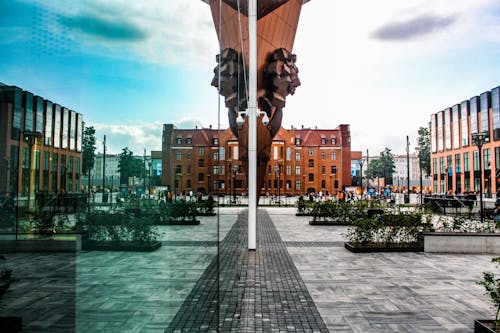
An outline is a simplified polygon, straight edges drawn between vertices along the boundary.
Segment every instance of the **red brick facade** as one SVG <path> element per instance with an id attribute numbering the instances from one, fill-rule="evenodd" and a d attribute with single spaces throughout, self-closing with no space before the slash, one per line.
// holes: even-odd
<path id="1" fill-rule="evenodd" d="M 287 129 L 281 128 L 273 140 L 271 151 L 271 159 L 267 167 L 263 185 L 260 189 L 260 193 L 287 195 L 301 195 L 309 191 L 327 191 L 335 193 L 344 187 L 351 185 L 351 152 L 349 125 L 340 125 L 335 129 Z M 204 192 L 215 194 L 247 194 L 246 170 L 242 170 L 241 163 L 238 159 L 238 142 L 229 129 L 219 130 L 209 128 L 195 129 L 177 129 L 171 124 L 165 124 L 163 128 L 162 155 L 162 184 L 179 193 L 183 191 Z"/>

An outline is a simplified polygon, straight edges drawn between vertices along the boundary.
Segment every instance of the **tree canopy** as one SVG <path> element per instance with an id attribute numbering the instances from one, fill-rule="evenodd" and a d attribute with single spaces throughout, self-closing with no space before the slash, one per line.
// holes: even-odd
<path id="1" fill-rule="evenodd" d="M 119 154 L 118 169 L 120 173 L 120 184 L 128 184 L 129 177 L 142 177 L 145 173 L 145 166 L 142 159 L 133 156 L 133 152 L 128 149 L 128 147 L 122 148 L 122 153 Z"/>
<path id="2" fill-rule="evenodd" d="M 92 125 L 91 127 L 84 127 L 82 139 L 82 174 L 88 174 L 93 169 L 95 160 L 96 141 L 95 136 L 95 130 Z"/>
<path id="3" fill-rule="evenodd" d="M 420 159 L 419 158 L 421 168 L 425 172 L 426 176 L 430 176 L 431 172 L 430 149 L 430 132 L 428 127 L 420 127 L 418 131 L 418 152 Z"/>
<path id="4" fill-rule="evenodd" d="M 370 160 L 368 166 L 367 173 L 368 177 L 372 178 L 379 177 L 383 177 L 388 185 L 392 184 L 392 176 L 395 170 L 394 157 L 389 148 L 385 148 L 380 154 L 380 157 Z"/>

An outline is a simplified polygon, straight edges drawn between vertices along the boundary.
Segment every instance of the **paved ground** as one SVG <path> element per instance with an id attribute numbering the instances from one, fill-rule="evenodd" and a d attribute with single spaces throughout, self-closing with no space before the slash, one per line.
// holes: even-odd
<path id="1" fill-rule="evenodd" d="M 20 281 L 13 284 L 0 303 L 0 314 L 23 314 L 25 332 L 157 332 L 181 330 L 185 323 L 194 323 L 189 318 L 210 318 L 210 312 L 196 306 L 201 299 L 196 297 L 196 292 L 216 282 L 214 266 L 217 250 L 217 219 L 219 223 L 221 257 L 218 293 L 208 287 L 205 300 L 219 299 L 221 306 L 215 316 L 225 329 L 235 331 L 320 331 L 326 328 L 332 332 L 472 332 L 473 319 L 491 317 L 493 312 L 481 286 L 476 284 L 484 271 L 494 269 L 490 255 L 463 255 L 408 253 L 352 254 L 342 247 L 346 227 L 326 226 L 309 226 L 307 217 L 296 217 L 294 208 L 272 208 L 260 209 L 259 249 L 254 253 L 246 251 L 245 228 L 237 220 L 242 208 L 223 208 L 217 217 L 202 217 L 200 226 L 165 226 L 160 229 L 164 246 L 152 253 L 100 252 L 81 252 L 76 254 L 8 254 L 2 266 L 8 265 Z M 209 331 L 215 325 L 199 320 L 199 330 Z M 272 222 L 265 222 L 266 212 Z M 273 312 L 281 317 L 272 317 Z"/>

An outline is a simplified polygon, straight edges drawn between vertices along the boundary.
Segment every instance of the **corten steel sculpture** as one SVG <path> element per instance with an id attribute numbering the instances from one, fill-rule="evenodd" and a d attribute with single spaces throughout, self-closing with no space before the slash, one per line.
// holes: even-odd
<path id="1" fill-rule="evenodd" d="M 272 140 L 280 128 L 287 95 L 294 93 L 300 82 L 296 65 L 296 56 L 292 52 L 297 26 L 302 5 L 310 0 L 259 0 L 257 7 L 257 93 L 259 109 L 267 114 L 269 122 L 265 124 L 261 121 L 265 115 L 260 115 L 257 125 L 257 202 L 263 184 L 266 166 L 270 158 Z M 215 75 L 212 81 L 212 85 L 219 88 L 221 94 L 225 99 L 225 105 L 228 109 L 229 124 L 233 134 L 238 138 L 239 146 L 239 158 L 246 170 L 248 170 L 248 135 L 249 125 L 247 116 L 242 124 L 237 124 L 238 112 L 247 110 L 248 78 L 248 38 L 248 0 L 202 0 L 210 5 L 214 23 L 218 37 L 221 53 L 216 56 L 217 65 L 214 70 Z"/>

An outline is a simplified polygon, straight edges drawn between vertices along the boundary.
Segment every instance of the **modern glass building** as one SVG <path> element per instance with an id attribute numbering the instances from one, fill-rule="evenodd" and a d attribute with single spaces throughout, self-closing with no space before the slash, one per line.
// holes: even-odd
<path id="1" fill-rule="evenodd" d="M 9 192 L 21 198 L 32 196 L 36 193 L 80 192 L 81 158 L 83 123 L 82 115 L 18 87 L 0 84 L 0 192 L 4 193 Z"/>
<path id="2" fill-rule="evenodd" d="M 500 86 L 485 92 L 431 115 L 431 154 L 432 188 L 434 193 L 444 193 L 451 192 L 457 194 L 470 191 L 478 192 L 482 180 L 484 193 L 489 196 L 500 188 Z M 472 133 L 485 132 L 488 136 L 483 145 L 481 157 L 479 155 L 479 150 L 472 140 Z M 479 158 L 482 158 L 481 170 L 479 164 Z"/>

